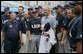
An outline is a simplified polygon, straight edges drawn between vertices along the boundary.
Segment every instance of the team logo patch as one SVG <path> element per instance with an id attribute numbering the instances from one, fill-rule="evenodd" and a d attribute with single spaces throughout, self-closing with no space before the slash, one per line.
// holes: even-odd
<path id="1" fill-rule="evenodd" d="M 35 24 L 30 26 L 33 28 L 40 28 L 41 25 L 39 24 Z"/>
<path id="2" fill-rule="evenodd" d="M 82 37 L 82 35 L 79 36 Z"/>
<path id="3" fill-rule="evenodd" d="M 2 19 L 2 23 L 4 24 L 9 20 L 5 20 L 3 21 Z"/>
<path id="4" fill-rule="evenodd" d="M 19 18 L 16 18 L 16 20 L 19 20 Z"/>
<path id="5" fill-rule="evenodd" d="M 29 19 L 26 20 L 29 21 Z"/>
<path id="6" fill-rule="evenodd" d="M 12 26 L 13 25 L 9 25 L 10 29 Z"/>

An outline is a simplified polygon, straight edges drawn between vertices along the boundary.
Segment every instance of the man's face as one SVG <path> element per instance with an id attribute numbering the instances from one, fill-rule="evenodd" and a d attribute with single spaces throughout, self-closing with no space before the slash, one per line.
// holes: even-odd
<path id="1" fill-rule="evenodd" d="M 49 15 L 49 10 L 48 9 L 44 9 L 44 13 L 46 17 L 47 16 Z"/>
<path id="2" fill-rule="evenodd" d="M 28 10 L 29 15 L 32 16 L 33 16 L 32 12 L 34 11 L 32 10 Z"/>
<path id="3" fill-rule="evenodd" d="M 8 16 L 9 16 L 9 10 L 4 13 Z"/>
<path id="4" fill-rule="evenodd" d="M 35 18 L 38 17 L 39 13 L 35 13 L 34 16 Z"/>
<path id="5" fill-rule="evenodd" d="M 44 10 L 40 8 L 39 10 L 40 14 L 42 10 Z"/>
<path id="6" fill-rule="evenodd" d="M 70 8 L 68 11 L 67 9 L 67 14 L 68 18 L 71 18 L 73 15 L 72 10 Z"/>
<path id="7" fill-rule="evenodd" d="M 10 14 L 10 19 L 14 20 L 16 18 L 16 14 L 14 13 L 12 14 Z"/>
<path id="8" fill-rule="evenodd" d="M 67 7 L 64 11 L 66 14 L 68 9 L 67 10 Z"/>
<path id="9" fill-rule="evenodd" d="M 29 13 L 32 13 L 32 10 L 28 10 Z"/>
<path id="10" fill-rule="evenodd" d="M 23 8 L 21 7 L 20 6 L 18 10 L 19 14 L 22 14 L 23 12 Z"/>
<path id="11" fill-rule="evenodd" d="M 57 14 L 60 14 L 61 12 L 61 8 L 58 8 L 56 11 Z"/>

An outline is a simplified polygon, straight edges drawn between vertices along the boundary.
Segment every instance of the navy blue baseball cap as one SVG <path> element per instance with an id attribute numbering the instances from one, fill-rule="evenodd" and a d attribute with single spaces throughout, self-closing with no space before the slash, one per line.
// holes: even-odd
<path id="1" fill-rule="evenodd" d="M 28 10 L 33 10 L 33 8 L 28 8 Z"/>
<path id="2" fill-rule="evenodd" d="M 64 5 L 64 9 L 67 9 L 73 7 L 69 4 L 65 4 L 67 5 Z"/>
<path id="3" fill-rule="evenodd" d="M 75 6 L 77 4 L 82 5 L 82 1 L 73 1 L 68 4 Z"/>

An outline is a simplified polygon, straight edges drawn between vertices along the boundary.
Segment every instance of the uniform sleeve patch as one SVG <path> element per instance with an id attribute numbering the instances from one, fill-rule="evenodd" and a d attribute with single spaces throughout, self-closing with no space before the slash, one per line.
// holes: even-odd
<path id="1" fill-rule="evenodd" d="M 79 36 L 82 37 L 82 35 Z"/>
<path id="2" fill-rule="evenodd" d="M 29 21 L 29 19 L 26 20 Z"/>

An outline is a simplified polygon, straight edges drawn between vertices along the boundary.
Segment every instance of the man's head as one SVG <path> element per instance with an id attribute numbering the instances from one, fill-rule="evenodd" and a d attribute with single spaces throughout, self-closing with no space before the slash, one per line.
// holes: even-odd
<path id="1" fill-rule="evenodd" d="M 45 16 L 49 16 L 50 13 L 51 15 L 51 9 L 49 7 L 45 6 L 44 8 L 44 12 Z"/>
<path id="2" fill-rule="evenodd" d="M 19 14 L 22 14 L 24 11 L 24 7 L 23 6 L 19 6 L 18 10 Z"/>
<path id="3" fill-rule="evenodd" d="M 31 17 L 32 16 L 33 8 L 31 7 L 29 8 L 28 9 L 28 13 Z"/>
<path id="4" fill-rule="evenodd" d="M 62 14 L 63 12 L 63 7 L 59 5 L 56 7 L 56 13 L 58 14 Z"/>
<path id="5" fill-rule="evenodd" d="M 10 9 L 8 8 L 10 7 L 5 7 L 4 9 L 5 15 L 9 16 Z"/>
<path id="6" fill-rule="evenodd" d="M 15 14 L 14 12 L 10 14 L 10 19 L 12 20 L 16 19 L 16 12 Z"/>
<path id="7" fill-rule="evenodd" d="M 33 13 L 32 11 L 34 18 L 38 18 L 39 14 L 39 12 L 38 11 L 34 11 Z"/>
<path id="8" fill-rule="evenodd" d="M 39 8 L 37 7 L 35 7 L 35 11 L 39 11 Z"/>
<path id="9" fill-rule="evenodd" d="M 36 7 L 35 10 L 37 12 L 40 14 L 40 11 L 38 7 Z"/>
<path id="10" fill-rule="evenodd" d="M 38 6 L 39 9 L 42 9 L 42 6 Z"/>
<path id="11" fill-rule="evenodd" d="M 74 4 L 70 4 L 74 7 L 74 12 L 76 15 L 80 15 L 82 12 L 82 1 L 73 1 L 72 3 Z"/>
<path id="12" fill-rule="evenodd" d="M 67 15 L 69 19 L 73 18 L 74 16 L 74 14 L 73 9 L 68 9 L 67 11 Z"/>
<path id="13" fill-rule="evenodd" d="M 42 6 L 38 6 L 38 8 L 40 12 L 41 14 L 43 9 Z"/>
<path id="14" fill-rule="evenodd" d="M 82 12 L 82 5 L 78 3 L 78 5 L 77 3 L 74 7 L 76 16 L 77 15 L 80 15 Z"/>
<path id="15" fill-rule="evenodd" d="M 67 13 L 67 10 L 73 7 L 69 4 L 66 4 L 64 7 L 64 13 Z"/>

